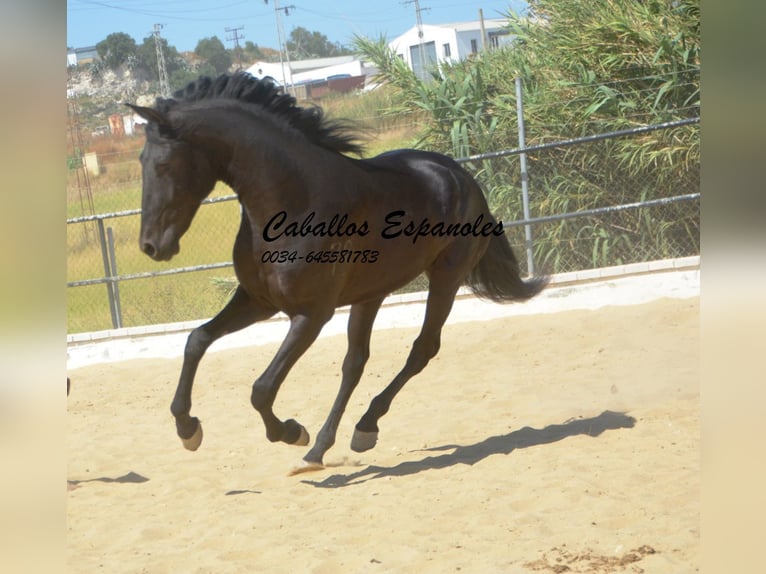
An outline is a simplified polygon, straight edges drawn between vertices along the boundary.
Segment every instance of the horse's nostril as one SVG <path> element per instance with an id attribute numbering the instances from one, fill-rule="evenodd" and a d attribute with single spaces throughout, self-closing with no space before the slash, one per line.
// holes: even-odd
<path id="1" fill-rule="evenodd" d="M 142 249 L 145 254 L 151 257 L 155 255 L 156 251 L 155 247 L 150 243 L 146 242 L 142 244 Z"/>

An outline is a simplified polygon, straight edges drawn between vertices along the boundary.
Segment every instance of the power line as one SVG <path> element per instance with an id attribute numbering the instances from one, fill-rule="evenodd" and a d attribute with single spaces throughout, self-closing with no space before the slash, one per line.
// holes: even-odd
<path id="1" fill-rule="evenodd" d="M 283 42 L 284 33 L 280 16 L 280 12 L 284 12 L 285 16 L 289 16 L 289 9 L 295 9 L 295 5 L 283 6 L 279 6 L 279 0 L 274 0 L 275 17 L 276 21 L 278 40 L 279 46 L 280 66 L 282 71 L 283 89 L 287 91 L 287 83 L 284 64 L 282 56 Z M 287 61 L 287 65 L 290 70 L 290 83 L 292 86 L 292 72 L 289 54 L 285 39 L 284 47 L 285 57 Z M 264 0 L 267 5 L 269 0 Z"/>
<path id="2" fill-rule="evenodd" d="M 228 35 L 226 37 L 226 41 L 234 41 L 234 50 L 237 56 L 238 62 L 238 68 L 241 69 L 242 67 L 242 52 L 239 45 L 239 40 L 244 38 L 244 35 L 239 35 L 240 31 L 244 30 L 244 26 L 239 26 L 235 28 L 227 27 L 226 26 L 225 31 Z"/>

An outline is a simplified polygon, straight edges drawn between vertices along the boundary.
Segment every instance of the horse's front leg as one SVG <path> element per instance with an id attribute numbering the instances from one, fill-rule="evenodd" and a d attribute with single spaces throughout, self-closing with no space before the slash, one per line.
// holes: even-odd
<path id="1" fill-rule="evenodd" d="M 291 368 L 316 339 L 325 323 L 333 316 L 334 309 L 292 316 L 288 333 L 276 354 L 265 371 L 252 385 L 251 403 L 261 416 L 265 425 L 267 437 L 271 442 L 281 441 L 289 444 L 306 445 L 309 441 L 309 435 L 303 426 L 293 419 L 282 422 L 273 412 L 273 406 L 279 389 Z"/>
<path id="2" fill-rule="evenodd" d="M 199 419 L 190 415 L 192 403 L 191 398 L 193 383 L 199 363 L 208 348 L 214 341 L 227 334 L 234 332 L 273 315 L 277 310 L 270 308 L 266 308 L 253 302 L 241 287 L 238 287 L 231 299 L 221 312 L 208 322 L 193 330 L 188 337 L 185 349 L 183 364 L 179 381 L 171 407 L 171 412 L 175 418 L 177 431 L 185 448 L 195 450 L 200 446 L 202 439 L 202 429 Z"/>

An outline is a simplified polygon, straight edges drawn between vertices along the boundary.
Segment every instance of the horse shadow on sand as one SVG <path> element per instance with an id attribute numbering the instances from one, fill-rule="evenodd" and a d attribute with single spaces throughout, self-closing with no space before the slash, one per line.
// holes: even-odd
<path id="1" fill-rule="evenodd" d="M 117 478 L 107 477 L 101 477 L 89 479 L 75 480 L 67 480 L 68 490 L 72 490 L 80 486 L 85 483 L 93 482 L 116 483 L 142 483 L 146 482 L 150 479 L 132 471 L 131 471 L 126 474 Z"/>
<path id="2" fill-rule="evenodd" d="M 369 480 L 412 475 L 429 470 L 437 470 L 460 464 L 473 465 L 492 455 L 503 454 L 507 455 L 515 450 L 543 445 L 580 435 L 595 437 L 609 430 L 625 429 L 634 427 L 636 419 L 621 412 L 605 411 L 599 415 L 589 418 L 570 419 L 562 424 L 550 425 L 542 429 L 527 427 L 502 435 L 493 436 L 472 445 L 446 445 L 425 449 L 425 452 L 453 451 L 448 453 L 428 457 L 415 461 L 406 461 L 392 467 L 370 466 L 360 471 L 349 474 L 335 474 L 320 481 L 303 480 L 302 482 L 319 488 L 338 488 L 360 484 Z"/>

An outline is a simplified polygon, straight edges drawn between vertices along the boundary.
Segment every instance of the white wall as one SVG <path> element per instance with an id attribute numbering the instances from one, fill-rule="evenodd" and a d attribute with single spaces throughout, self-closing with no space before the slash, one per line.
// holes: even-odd
<path id="1" fill-rule="evenodd" d="M 476 40 L 477 51 L 481 51 L 482 47 L 480 23 L 476 22 L 442 26 L 426 25 L 422 26 L 423 33 L 422 42 L 426 44 L 434 41 L 438 62 L 463 60 L 472 54 L 471 45 L 471 39 Z M 389 47 L 402 57 L 412 70 L 413 65 L 410 55 L 410 47 L 417 46 L 420 41 L 416 25 L 389 43 Z M 502 30 L 503 22 L 493 21 L 485 21 L 486 45 L 487 49 L 491 48 L 490 39 L 490 32 Z M 499 43 L 503 45 L 512 39 L 512 35 L 507 35 L 500 38 Z M 445 58 L 444 51 L 444 44 L 450 44 L 450 56 Z"/>
<path id="2" fill-rule="evenodd" d="M 428 25 L 422 25 L 423 34 L 422 43 L 435 42 L 436 55 L 439 62 L 444 61 L 443 48 L 443 44 L 450 44 L 451 55 L 450 60 L 459 60 L 457 39 L 454 29 Z M 409 30 L 388 44 L 398 54 L 404 58 L 405 62 L 412 68 L 411 52 L 410 48 L 419 44 L 420 39 L 418 35 L 417 27 L 414 27 Z"/>
<path id="3" fill-rule="evenodd" d="M 292 75 L 289 67 L 285 61 L 282 65 L 278 62 L 274 63 L 268 62 L 257 62 L 250 67 L 245 71 L 253 76 L 260 79 L 266 77 L 270 77 L 274 79 L 278 85 L 282 85 L 284 80 L 288 84 L 292 84 Z"/>
<path id="4" fill-rule="evenodd" d="M 364 66 L 362 62 L 358 60 L 309 70 L 301 72 L 291 71 L 286 61 L 283 63 L 285 76 L 284 79 L 288 84 L 299 84 L 305 82 L 324 80 L 331 76 L 342 74 L 347 74 L 351 76 L 357 76 L 364 75 Z M 280 87 L 283 83 L 282 68 L 282 63 L 257 62 L 245 71 L 257 78 L 262 78 L 268 76 L 272 77 Z"/>

